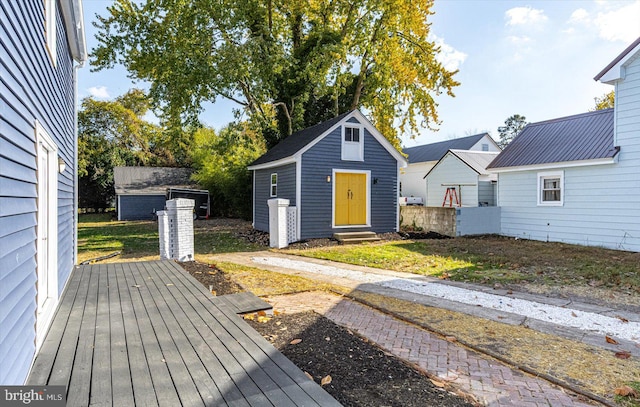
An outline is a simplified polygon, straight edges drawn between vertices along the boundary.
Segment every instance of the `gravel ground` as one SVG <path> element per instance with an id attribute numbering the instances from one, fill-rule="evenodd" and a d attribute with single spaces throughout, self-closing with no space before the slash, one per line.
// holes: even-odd
<path id="1" fill-rule="evenodd" d="M 561 307 L 486 293 L 442 284 L 418 282 L 408 279 L 404 279 L 316 264 L 303 261 L 272 257 L 256 257 L 252 260 L 258 264 L 262 264 L 345 278 L 410 292 L 421 295 L 436 297 L 467 304 L 480 306 L 520 315 L 539 320 L 586 331 L 610 335 L 640 343 L 640 323 L 631 321 L 624 323 L 618 318 L 605 316 L 595 313 L 576 310 L 568 307 Z"/>
<path id="2" fill-rule="evenodd" d="M 306 312 L 297 314 L 280 314 L 272 317 L 264 323 L 257 320 L 245 320 L 301 369 L 311 375 L 314 380 L 319 383 L 327 376 L 331 376 L 331 383 L 323 385 L 324 389 L 345 406 L 452 407 L 464 407 L 473 406 L 461 395 L 457 395 L 444 388 L 437 386 L 425 375 L 345 329 L 338 326 L 315 312 Z M 230 294 L 242 291 L 241 287 L 236 284 L 220 270 L 206 264 L 195 262 L 179 263 L 186 270 L 206 287 L 212 286 L 214 292 L 218 295 Z M 291 345 L 293 339 L 303 339 L 299 344 Z"/>

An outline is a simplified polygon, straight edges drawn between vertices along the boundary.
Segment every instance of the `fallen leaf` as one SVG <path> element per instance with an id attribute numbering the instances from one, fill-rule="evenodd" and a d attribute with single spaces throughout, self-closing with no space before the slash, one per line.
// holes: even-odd
<path id="1" fill-rule="evenodd" d="M 209 271 L 208 274 L 210 275 L 214 275 L 217 273 L 214 271 Z"/>
<path id="2" fill-rule="evenodd" d="M 623 317 L 619 316 L 616 317 L 624 323 L 628 323 L 629 321 L 629 320 Z"/>
<path id="3" fill-rule="evenodd" d="M 430 380 L 436 387 L 440 387 L 441 388 L 445 387 L 445 383 L 441 381 L 433 380 L 435 379 L 430 379 Z"/>
<path id="4" fill-rule="evenodd" d="M 615 394 L 618 395 L 625 397 L 639 397 L 639 396 L 638 392 L 634 389 L 627 385 L 622 386 L 615 389 Z"/>
<path id="5" fill-rule="evenodd" d="M 576 313 L 572 311 L 571 314 L 572 317 L 577 317 L 577 314 Z"/>
<path id="6" fill-rule="evenodd" d="M 293 339 L 290 343 L 291 345 L 295 345 L 301 343 L 302 341 L 302 339 L 296 338 L 298 339 Z"/>
<path id="7" fill-rule="evenodd" d="M 247 315 L 243 315 L 243 319 L 248 320 L 254 320 L 255 318 L 255 314 L 245 314 Z"/>
<path id="8" fill-rule="evenodd" d="M 267 315 L 265 311 L 259 311 L 257 312 L 258 316 L 265 316 Z"/>
<path id="9" fill-rule="evenodd" d="M 456 342 L 457 340 L 458 339 L 454 336 L 445 336 L 445 339 L 450 342 Z"/>
<path id="10" fill-rule="evenodd" d="M 330 337 L 325 337 L 326 342 L 327 341 L 330 341 Z"/>
<path id="11" fill-rule="evenodd" d="M 281 314 L 282 313 L 276 310 L 273 310 L 273 315 L 274 315 L 276 316 Z"/>
<path id="12" fill-rule="evenodd" d="M 262 316 L 258 316 L 257 321 L 260 323 L 266 323 L 271 319 L 270 317 Z"/>
<path id="13" fill-rule="evenodd" d="M 278 326 L 280 326 L 282 322 L 281 321 L 277 321 L 276 324 Z"/>
<path id="14" fill-rule="evenodd" d="M 330 375 L 326 375 L 328 376 L 323 377 L 321 381 L 321 386 L 323 386 L 331 383 L 332 381 L 332 377 Z"/>
<path id="15" fill-rule="evenodd" d="M 618 344 L 618 342 L 614 339 L 608 336 L 605 336 L 606 342 L 612 344 Z"/>
<path id="16" fill-rule="evenodd" d="M 621 359 L 628 359 L 631 357 L 631 353 L 627 351 L 620 351 L 615 353 L 615 357 Z"/>
<path id="17" fill-rule="evenodd" d="M 304 373 L 309 379 L 313 380 L 313 376 L 309 373 L 305 371 Z"/>

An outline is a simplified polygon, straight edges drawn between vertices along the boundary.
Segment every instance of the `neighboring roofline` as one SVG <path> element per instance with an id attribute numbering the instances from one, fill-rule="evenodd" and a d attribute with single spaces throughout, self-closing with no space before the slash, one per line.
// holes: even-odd
<path id="1" fill-rule="evenodd" d="M 83 12 L 82 0 L 66 0 L 59 3 L 61 6 L 61 11 L 63 15 L 67 36 L 67 40 L 73 59 L 77 62 L 83 64 L 87 59 L 88 54 L 86 46 L 86 37 Z"/>
<path id="2" fill-rule="evenodd" d="M 355 109 L 345 116 L 332 126 L 323 132 L 296 152 L 286 157 L 277 160 L 255 165 L 251 165 L 246 168 L 249 170 L 258 170 L 271 168 L 298 162 L 304 153 L 310 149 L 324 138 L 350 119 L 354 117 L 360 121 L 367 129 L 372 136 L 390 153 L 403 168 L 407 166 L 408 163 L 405 157 L 397 150 L 391 144 L 373 125 L 359 110 Z"/>
<path id="3" fill-rule="evenodd" d="M 612 164 L 616 163 L 618 160 L 619 147 L 616 147 L 616 154 L 612 157 L 587 160 L 571 161 L 537 164 L 524 166 L 504 167 L 486 169 L 491 173 L 502 173 L 509 172 L 530 171 L 554 169 L 590 166 Z"/>
<path id="4" fill-rule="evenodd" d="M 604 83 L 611 83 L 622 77 L 622 73 L 620 69 L 627 61 L 635 56 L 640 50 L 640 37 L 639 37 L 631 44 L 599 73 L 594 78 L 595 81 L 600 81 Z"/>
<path id="5" fill-rule="evenodd" d="M 261 164 L 248 166 L 247 169 L 250 170 L 258 170 L 271 168 L 278 167 L 284 165 L 295 163 L 297 160 L 295 156 L 290 156 L 277 160 L 268 162 Z"/>
<path id="6" fill-rule="evenodd" d="M 488 154 L 497 156 L 501 152 L 477 151 L 471 150 L 449 149 L 443 156 L 440 160 L 437 161 L 435 165 L 431 168 L 423 178 L 424 180 L 432 172 L 449 153 L 453 154 L 457 158 L 467 166 L 479 175 L 491 175 L 489 170 L 485 169 L 490 174 L 483 174 L 479 172 L 468 163 L 467 163 L 465 159 L 458 155 L 457 152 L 476 154 Z"/>

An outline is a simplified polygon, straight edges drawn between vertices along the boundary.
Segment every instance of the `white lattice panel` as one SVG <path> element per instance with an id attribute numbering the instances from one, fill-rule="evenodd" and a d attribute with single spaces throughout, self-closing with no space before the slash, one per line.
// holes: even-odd
<path id="1" fill-rule="evenodd" d="M 297 207 L 287 207 L 287 242 L 289 243 L 297 241 Z"/>

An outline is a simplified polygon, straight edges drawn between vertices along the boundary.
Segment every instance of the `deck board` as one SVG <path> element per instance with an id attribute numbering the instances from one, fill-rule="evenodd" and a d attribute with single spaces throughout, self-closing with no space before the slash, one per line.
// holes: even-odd
<path id="1" fill-rule="evenodd" d="M 67 405 L 231 406 L 236 407 L 261 406 L 339 406 L 337 402 L 242 320 L 236 313 L 267 304 L 250 293 L 224 299 L 212 296 L 203 286 L 173 261 L 146 262 L 80 266 L 74 270 L 44 343 L 37 356 L 27 383 L 36 385 L 59 384 L 68 386 Z"/>

